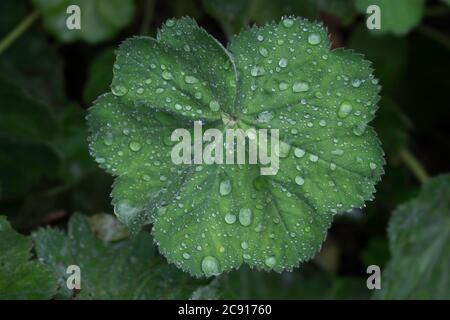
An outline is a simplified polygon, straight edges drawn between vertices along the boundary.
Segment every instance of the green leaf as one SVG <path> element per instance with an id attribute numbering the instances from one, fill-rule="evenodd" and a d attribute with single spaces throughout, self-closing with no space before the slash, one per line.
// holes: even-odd
<path id="1" fill-rule="evenodd" d="M 112 38 L 116 33 L 130 22 L 134 13 L 134 0 L 32 0 L 33 5 L 42 13 L 45 27 L 62 42 L 71 42 L 77 40 L 82 40 L 91 43 L 97 43 Z M 81 12 L 81 28 L 78 30 L 69 30 L 66 25 L 66 20 L 71 16 L 65 12 L 70 5 L 78 5 Z"/>
<path id="2" fill-rule="evenodd" d="M 17 233 L 12 229 L 5 216 L 0 216 L 0 300 L 50 299 L 56 289 L 56 283 L 51 273 L 39 262 L 30 260 L 31 256 L 32 242 L 29 238 L 21 235 Z"/>
<path id="3" fill-rule="evenodd" d="M 57 129 L 57 123 L 49 108 L 24 94 L 22 90 L 0 76 L 0 194 L 2 198 L 12 198 L 25 193 L 42 177 L 54 177 L 54 168 L 59 165 L 59 159 L 57 155 L 47 142 L 52 139 Z"/>
<path id="4" fill-rule="evenodd" d="M 366 13 L 367 7 L 371 5 L 376 5 L 380 7 L 381 13 L 381 30 L 371 30 L 375 33 L 393 33 L 397 35 L 402 35 L 408 32 L 417 25 L 419 24 L 423 16 L 425 8 L 425 0 L 394 0 L 396 1 L 388 0 L 356 0 L 355 4 L 357 9 L 362 13 Z"/>
<path id="5" fill-rule="evenodd" d="M 134 239 L 115 243 L 104 242 L 96 238 L 90 229 L 87 219 L 80 214 L 74 214 L 70 219 L 67 235 L 57 229 L 40 229 L 32 234 L 38 255 L 55 275 L 59 283 L 58 298 L 72 298 L 73 292 L 66 287 L 67 275 L 66 270 L 69 265 L 76 265 L 80 267 L 81 279 L 81 288 L 75 298 L 80 299 L 187 299 L 204 282 L 192 279 L 175 268 L 164 263 L 162 259 L 156 256 L 150 235 L 143 233 L 139 235 Z"/>
<path id="6" fill-rule="evenodd" d="M 235 38 L 227 50 L 189 19 L 167 21 L 156 39 L 139 37 L 126 40 L 118 50 L 111 93 L 98 98 L 88 117 L 92 153 L 101 166 L 116 177 L 112 194 L 117 217 L 134 231 L 149 223 L 154 223 L 153 232 L 161 253 L 172 263 L 196 276 L 209 276 L 237 268 L 243 263 L 264 270 L 289 270 L 313 256 L 321 246 L 334 214 L 363 206 L 365 201 L 373 198 L 374 186 L 383 172 L 384 158 L 376 134 L 367 123 L 374 117 L 379 88 L 368 62 L 359 55 L 342 49 L 330 51 L 327 33 L 321 25 L 297 18 L 286 18 L 278 24 L 273 23 L 263 28 L 249 28 Z M 279 128 L 281 143 L 280 171 L 275 176 L 261 176 L 259 165 L 174 165 L 170 157 L 172 146 L 170 135 L 176 127 L 192 130 L 193 120 L 202 120 L 205 127 L 213 127 L 223 130 L 228 127 L 264 129 Z"/>
<path id="7" fill-rule="evenodd" d="M 357 14 L 356 10 L 354 6 L 354 0 L 317 0 L 317 5 L 320 9 L 337 17 L 338 17 L 343 24 L 346 25 L 350 24 L 355 18 Z"/>
<path id="8" fill-rule="evenodd" d="M 393 214 L 390 221 L 388 230 L 390 249 L 392 257 L 383 273 L 382 284 L 382 291 L 375 297 L 385 299 L 450 299 L 450 280 L 448 267 L 450 263 L 450 176 L 446 175 L 432 179 L 424 185 L 417 198 L 399 207 Z"/>
<path id="9" fill-rule="evenodd" d="M 242 28 L 251 22 L 255 22 L 262 25 L 274 20 L 278 20 L 284 15 L 291 14 L 309 17 L 315 17 L 319 14 L 315 0 L 309 0 L 298 1 L 292 0 L 280 0 L 276 1 L 266 0 L 247 0 L 249 1 L 233 0 L 224 1 L 218 0 L 203 0 L 203 4 L 206 12 L 218 20 L 228 37 L 238 33 Z"/>
<path id="10" fill-rule="evenodd" d="M 114 63 L 115 57 L 114 50 L 111 48 L 107 48 L 98 55 L 94 60 L 90 66 L 89 69 L 88 79 L 85 85 L 83 93 L 83 97 L 86 103 L 91 103 L 98 96 L 102 93 L 108 90 L 113 76 L 112 67 Z"/>

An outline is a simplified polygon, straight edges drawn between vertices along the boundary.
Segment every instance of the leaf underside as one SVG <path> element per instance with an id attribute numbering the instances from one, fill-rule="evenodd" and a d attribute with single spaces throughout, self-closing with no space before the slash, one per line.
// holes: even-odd
<path id="1" fill-rule="evenodd" d="M 321 24 L 298 18 L 286 17 L 279 23 L 245 29 L 225 48 L 190 19 L 168 20 L 156 38 L 136 37 L 126 40 L 118 49 L 110 93 L 100 96 L 90 110 L 88 118 L 91 152 L 100 166 L 116 177 L 112 193 L 116 216 L 136 233 L 143 225 L 152 223 L 154 238 L 162 254 L 171 262 L 195 276 L 211 276 L 237 268 L 244 262 L 258 269 L 281 271 L 289 270 L 312 257 L 320 247 L 335 214 L 363 206 L 366 200 L 372 199 L 375 184 L 383 173 L 384 158 L 382 149 L 374 131 L 368 124 L 374 117 L 380 87 L 368 62 L 361 55 L 342 49 L 330 50 L 327 32 Z M 170 139 L 173 129 L 182 128 L 192 131 L 194 121 L 202 120 L 204 128 L 226 129 L 230 118 L 235 120 L 233 128 L 280 129 L 280 169 L 276 175 L 260 176 L 260 165 L 174 165 L 169 155 L 174 144 Z"/>

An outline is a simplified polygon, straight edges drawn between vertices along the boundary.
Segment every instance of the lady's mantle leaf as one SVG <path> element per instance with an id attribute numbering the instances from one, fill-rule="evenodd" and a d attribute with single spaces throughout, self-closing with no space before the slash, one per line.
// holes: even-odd
<path id="1" fill-rule="evenodd" d="M 66 268 L 71 265 L 76 265 L 80 267 L 81 275 L 81 288 L 76 297 L 80 299 L 187 299 L 204 282 L 197 280 L 193 280 L 175 268 L 166 264 L 162 259 L 157 256 L 153 246 L 151 236 L 147 234 L 141 234 L 134 239 L 115 243 L 107 243 L 96 238 L 89 227 L 88 220 L 80 214 L 75 214 L 69 222 L 68 235 L 57 229 L 41 229 L 33 234 L 38 256 L 52 270 L 59 282 L 60 286 L 57 298 L 72 298 L 73 292 L 66 287 L 67 276 Z"/>
<path id="2" fill-rule="evenodd" d="M 12 229 L 5 216 L 0 216 L 0 300 L 21 299 L 47 299 L 51 298 L 56 288 L 56 283 L 51 273 L 40 263 L 36 261 L 30 261 L 31 256 L 32 240 L 17 233 Z"/>
<path id="3" fill-rule="evenodd" d="M 130 22 L 134 12 L 134 0 L 32 0 L 35 7 L 41 11 L 46 28 L 60 40 L 66 42 L 81 40 L 92 43 L 96 43 L 111 38 L 119 30 Z M 79 6 L 81 13 L 81 29 L 69 30 L 66 25 L 66 20 L 70 17 L 66 9 L 71 5 L 75 5 Z"/>
<path id="4" fill-rule="evenodd" d="M 426 184 L 417 198 L 399 207 L 394 213 L 390 221 L 388 231 L 392 258 L 383 274 L 381 293 L 375 297 L 387 299 L 450 299 L 450 280 L 448 269 L 450 262 L 450 176 L 446 175 L 433 179 Z"/>
<path id="5" fill-rule="evenodd" d="M 383 172 L 384 158 L 376 134 L 367 124 L 374 116 L 379 88 L 368 62 L 359 55 L 342 49 L 330 51 L 327 33 L 321 25 L 297 18 L 286 18 L 279 23 L 245 30 L 232 41 L 227 50 L 189 19 L 168 20 L 156 39 L 139 37 L 128 40 L 118 49 L 111 94 L 102 95 L 91 110 L 88 119 L 91 135 L 91 152 L 102 167 L 117 176 L 112 194 L 115 211 L 119 218 L 133 230 L 139 230 L 143 224 L 153 223 L 155 240 L 168 260 L 196 276 L 210 276 L 239 267 L 244 262 L 259 269 L 282 271 L 293 267 L 313 256 L 321 246 L 334 214 L 365 205 L 364 201 L 372 198 L 374 186 Z M 258 165 L 173 165 L 170 156 L 171 148 L 170 135 L 175 128 L 192 129 L 194 120 L 202 120 L 205 127 L 223 129 L 231 125 L 229 119 L 234 119 L 234 127 L 280 129 L 280 170 L 276 176 L 261 176 Z"/>

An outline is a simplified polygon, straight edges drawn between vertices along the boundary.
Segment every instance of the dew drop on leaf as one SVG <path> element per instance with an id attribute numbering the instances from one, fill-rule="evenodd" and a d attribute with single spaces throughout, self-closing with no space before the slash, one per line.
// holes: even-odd
<path id="1" fill-rule="evenodd" d="M 202 270 L 206 277 L 208 277 L 220 274 L 218 260 L 215 258 L 211 256 L 206 256 L 202 261 L 201 266 Z"/>
<path id="2" fill-rule="evenodd" d="M 251 224 L 252 220 L 252 210 L 248 208 L 241 208 L 239 212 L 239 220 L 240 224 L 244 226 L 248 226 Z"/>

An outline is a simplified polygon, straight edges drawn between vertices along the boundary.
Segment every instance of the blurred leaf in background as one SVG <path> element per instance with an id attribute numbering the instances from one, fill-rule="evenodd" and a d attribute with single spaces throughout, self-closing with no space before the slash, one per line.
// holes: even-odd
<path id="1" fill-rule="evenodd" d="M 56 298 L 65 299 L 71 298 L 74 293 L 65 286 L 68 275 L 65 268 L 70 265 L 77 265 L 81 268 L 82 280 L 82 290 L 76 295 L 76 299 L 187 299 L 200 287 L 208 282 L 194 279 L 158 257 L 151 236 L 147 233 L 142 232 L 136 238 L 113 243 L 103 241 L 95 237 L 89 226 L 88 220 L 83 215 L 76 213 L 70 218 L 67 235 L 59 229 L 40 229 L 32 234 L 38 256 L 48 266 L 58 280 L 59 288 Z"/>
<path id="2" fill-rule="evenodd" d="M 12 229 L 5 216 L 0 216 L 0 300 L 50 299 L 56 290 L 56 282 L 53 276 L 42 264 L 37 261 L 30 261 L 31 256 L 32 242 L 30 238 L 20 235 Z"/>
<path id="3" fill-rule="evenodd" d="M 71 42 L 77 40 L 82 40 L 91 43 L 95 43 L 110 39 L 122 28 L 128 24 L 133 17 L 135 8 L 134 4 L 134 0 L 32 0 L 35 8 L 39 10 L 43 17 L 45 26 L 55 37 L 64 42 Z M 66 21 L 68 17 L 66 10 L 71 5 L 78 5 L 81 10 L 81 17 L 82 21 L 80 30 L 69 30 L 66 26 Z"/>
<path id="4" fill-rule="evenodd" d="M 386 299 L 450 299 L 450 195 L 450 176 L 446 175 L 434 178 L 424 185 L 421 192 L 417 198 L 399 207 L 393 214 L 388 227 L 389 242 L 392 258 L 383 273 L 382 284 L 382 291 L 374 297 Z"/>

